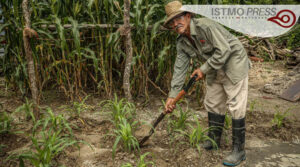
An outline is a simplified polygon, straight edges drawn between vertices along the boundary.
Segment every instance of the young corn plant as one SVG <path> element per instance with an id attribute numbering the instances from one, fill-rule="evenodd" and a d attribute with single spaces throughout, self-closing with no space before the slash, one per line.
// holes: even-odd
<path id="1" fill-rule="evenodd" d="M 11 122 L 12 124 L 12 119 L 8 113 L 6 112 L 0 112 L 0 135 L 5 134 L 13 133 L 12 132 L 12 127 Z"/>
<path id="2" fill-rule="evenodd" d="M 70 117 L 73 119 L 74 118 L 79 120 L 83 123 L 81 124 L 85 124 L 84 120 L 80 117 L 81 113 L 86 111 L 90 108 L 89 107 L 85 102 L 89 96 L 87 96 L 80 102 L 78 102 L 76 101 L 72 103 L 71 107 L 67 105 L 64 105 L 60 107 L 61 109 L 62 107 L 63 111 L 67 111 L 70 115 Z"/>
<path id="3" fill-rule="evenodd" d="M 15 111 L 15 113 L 22 112 L 24 113 L 27 120 L 31 120 L 30 119 L 33 121 L 33 125 L 36 121 L 33 111 L 33 103 L 29 102 L 27 98 L 26 97 L 26 102 L 22 105 L 18 107 Z"/>
<path id="4" fill-rule="evenodd" d="M 225 117 L 224 126 L 225 130 L 230 130 L 230 129 L 232 125 L 232 119 L 230 115 L 226 112 Z"/>
<path id="5" fill-rule="evenodd" d="M 146 162 L 145 159 L 147 156 L 148 154 L 149 156 L 150 152 L 146 152 L 146 153 L 140 156 L 139 160 L 138 160 L 136 165 L 135 166 L 137 167 L 146 167 L 150 165 L 152 166 L 156 166 L 154 162 L 150 161 Z M 134 165 L 130 163 L 127 163 L 121 166 L 122 167 L 134 167 L 134 166 Z"/>
<path id="6" fill-rule="evenodd" d="M 76 129 L 76 126 L 72 124 L 68 123 L 68 122 L 65 117 L 61 114 L 57 115 L 54 114 L 51 108 L 47 108 L 46 111 L 45 118 L 37 121 L 33 128 L 33 133 L 36 133 L 41 127 L 42 129 L 42 131 L 48 130 L 46 129 L 50 127 L 57 131 L 60 130 L 66 133 L 71 136 L 73 136 L 73 132 L 71 126 L 75 127 Z"/>
<path id="7" fill-rule="evenodd" d="M 232 119 L 230 115 L 230 113 L 229 115 L 227 111 L 225 115 L 224 127 L 224 131 L 225 135 L 224 134 L 225 138 L 227 144 L 228 143 L 230 138 L 229 134 L 231 133 Z"/>
<path id="8" fill-rule="evenodd" d="M 169 119 L 168 122 L 168 129 L 169 133 L 176 132 L 174 131 L 181 130 L 185 130 L 187 126 L 187 121 L 188 119 L 191 115 L 191 109 L 190 111 L 188 107 L 185 112 L 180 105 L 177 105 L 177 109 L 176 109 L 172 112 L 172 116 L 176 117 L 174 118 L 176 119 Z"/>
<path id="9" fill-rule="evenodd" d="M 128 122 L 126 118 L 122 117 L 120 117 L 119 124 L 115 130 L 113 136 L 117 137 L 116 138 L 113 146 L 113 150 L 112 154 L 113 158 L 115 157 L 115 153 L 118 145 L 121 141 L 122 145 L 122 146 L 125 151 L 139 150 L 139 143 L 137 139 L 133 134 L 134 134 L 134 127 L 137 123 L 137 121 L 135 121 L 132 123 Z"/>
<path id="10" fill-rule="evenodd" d="M 271 121 L 271 122 L 275 128 L 280 129 L 283 125 L 285 121 L 285 119 L 288 115 L 289 117 L 290 112 L 289 114 L 290 109 L 287 109 L 287 110 L 283 112 L 279 111 L 278 107 L 277 109 L 276 107 L 276 113 L 274 113 L 274 117 Z"/>
<path id="11" fill-rule="evenodd" d="M 86 111 L 88 108 L 88 107 L 85 103 L 85 102 L 89 96 L 90 95 L 86 96 L 81 102 L 73 102 L 72 107 L 73 108 L 69 111 L 73 114 L 70 114 L 74 117 L 75 117 L 79 118 L 81 113 Z"/>
<path id="12" fill-rule="evenodd" d="M 105 113 L 110 115 L 110 121 L 116 126 L 114 127 L 118 127 L 118 126 L 121 121 L 121 118 L 125 118 L 130 122 L 132 122 L 136 115 L 136 109 L 134 104 L 126 101 L 126 99 L 118 99 L 117 95 L 114 96 L 116 97 L 112 100 L 107 100 L 100 103 L 101 107 L 103 104 L 103 109 L 109 112 L 105 112 Z"/>
<path id="13" fill-rule="evenodd" d="M 199 154 L 201 154 L 201 148 L 200 144 L 208 140 L 212 142 L 213 145 L 217 147 L 217 145 L 214 140 L 213 140 L 208 136 L 206 134 L 209 130 L 211 128 L 206 128 L 205 130 L 196 116 L 194 116 L 194 119 L 196 123 L 196 126 L 190 123 L 188 124 L 189 128 L 189 130 L 188 131 L 184 131 L 180 130 L 179 131 L 188 141 L 189 145 L 196 148 L 197 149 Z"/>
<path id="14" fill-rule="evenodd" d="M 74 138 L 71 127 L 67 122 L 63 115 L 55 115 L 49 107 L 46 114 L 44 118 L 37 121 L 33 128 L 31 136 L 32 145 L 28 150 L 24 150 L 21 154 L 13 154 L 7 159 L 18 159 L 20 166 L 24 165 L 24 161 L 27 160 L 35 167 L 57 166 L 53 160 L 56 157 L 68 147 L 75 146 L 79 149 L 79 143 L 89 144 L 83 141 L 79 141 Z"/>
<path id="15" fill-rule="evenodd" d="M 252 100 L 249 105 L 249 112 L 252 113 L 253 113 L 254 110 L 257 104 L 257 100 Z"/>
<path id="16" fill-rule="evenodd" d="M 57 156 L 66 148 L 75 145 L 79 150 L 79 146 L 78 143 L 81 142 L 74 139 L 68 135 L 63 134 L 63 130 L 61 129 L 56 130 L 54 127 L 50 127 L 46 130 L 42 130 L 41 132 L 37 133 L 33 132 L 32 136 L 31 137 L 32 144 L 30 149 L 23 152 L 24 153 L 18 154 L 14 154 L 8 158 L 11 159 L 18 159 L 20 164 L 24 164 L 24 160 L 29 160 L 29 161 L 33 166 L 37 167 L 56 166 L 53 162 L 53 159 Z"/>
<path id="17" fill-rule="evenodd" d="M 0 155 L 2 155 L 3 149 L 4 148 L 8 147 L 7 146 L 2 144 L 0 144 Z"/>

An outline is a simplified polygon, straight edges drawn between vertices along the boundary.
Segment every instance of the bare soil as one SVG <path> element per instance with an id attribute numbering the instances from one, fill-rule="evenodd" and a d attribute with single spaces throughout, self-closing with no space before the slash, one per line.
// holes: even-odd
<path id="1" fill-rule="evenodd" d="M 92 108 L 81 115 L 81 119 L 68 119 L 71 123 L 75 124 L 79 128 L 74 129 L 74 134 L 78 139 L 86 141 L 91 145 L 92 149 L 87 145 L 81 144 L 80 150 L 73 148 L 69 148 L 63 151 L 63 153 L 55 159 L 55 166 L 102 167 L 113 167 L 120 166 L 126 163 L 136 164 L 141 154 L 148 152 L 150 153 L 145 160 L 154 162 L 158 167 L 175 167 L 222 166 L 221 161 L 231 150 L 231 133 L 230 129 L 224 131 L 222 139 L 221 148 L 217 151 L 207 151 L 201 148 L 201 155 L 197 150 L 186 143 L 182 143 L 182 138 L 176 138 L 168 132 L 168 120 L 172 119 L 172 116 L 167 116 L 157 128 L 155 133 L 140 151 L 126 152 L 120 147 L 117 150 L 115 159 L 112 158 L 112 147 L 116 138 L 107 134 L 111 134 L 114 127 L 104 114 L 100 112 L 102 107 L 97 104 L 104 99 L 95 96 L 91 96 L 86 103 Z M 248 109 L 246 119 L 246 145 L 247 159 L 239 166 L 300 166 L 300 124 L 299 120 L 300 112 L 300 102 L 293 103 L 283 100 L 272 94 L 267 94 L 262 91 L 263 86 L 268 83 L 272 82 L 274 78 L 285 76 L 290 71 L 285 69 L 283 62 L 265 63 L 253 63 L 253 67 L 249 74 L 249 92 Z M 0 136 L 0 145 L 6 145 L 0 155 L 0 167 L 16 166 L 19 162 L 10 160 L 4 161 L 12 152 L 28 147 L 31 143 L 30 139 L 26 134 L 8 134 Z M 134 102 L 137 106 L 137 120 L 150 123 L 161 113 L 162 101 L 166 98 L 152 94 L 148 103 L 145 106 L 142 99 L 138 99 Z M 60 106 L 70 103 L 57 92 L 53 91 L 45 92 L 42 106 L 49 106 L 57 113 L 61 113 Z M 3 104 L 3 110 L 12 113 L 22 102 L 21 98 L 15 96 L 14 92 L 6 91 L 0 85 L 0 92 L 5 92 L 0 97 L 0 103 Z M 198 107 L 194 93 L 186 98 L 189 103 L 189 107 L 198 118 L 203 126 L 207 127 L 207 113 L 202 107 Z M 289 110 L 290 114 L 284 121 L 282 128 L 276 128 L 271 122 L 276 111 L 286 111 Z M 21 130 L 27 132 L 30 128 L 31 121 L 27 122 L 22 118 L 16 118 L 13 123 Z M 135 136 L 140 139 L 148 133 L 149 127 L 145 125 L 140 125 L 136 130 Z"/>

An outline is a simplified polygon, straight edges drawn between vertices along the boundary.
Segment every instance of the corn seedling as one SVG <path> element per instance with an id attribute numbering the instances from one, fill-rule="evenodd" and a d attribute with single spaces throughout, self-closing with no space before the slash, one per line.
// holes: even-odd
<path id="1" fill-rule="evenodd" d="M 138 167 L 146 167 L 150 165 L 152 166 L 156 166 L 154 162 L 150 161 L 149 162 L 145 162 L 145 160 L 146 156 L 150 154 L 150 152 L 146 152 L 145 154 L 141 155 L 136 165 L 135 166 Z M 121 166 L 124 167 L 132 167 L 135 165 L 129 164 L 131 163 L 127 163 Z"/>
<path id="2" fill-rule="evenodd" d="M 134 123 L 130 123 L 126 120 L 127 119 L 122 117 L 116 130 L 114 130 L 114 132 L 113 136 L 117 137 L 116 138 L 113 147 L 113 159 L 115 156 L 116 148 L 120 141 L 122 142 L 123 149 L 126 151 L 139 150 L 139 145 L 138 141 L 134 135 L 134 127 L 137 123 L 137 121 L 133 122 Z"/>
<path id="3" fill-rule="evenodd" d="M 8 113 L 6 112 L 0 112 L 0 135 L 3 134 L 11 133 L 12 131 L 12 127 L 11 122 L 12 124 L 12 119 Z"/>
<path id="4" fill-rule="evenodd" d="M 126 101 L 126 99 L 118 99 L 117 95 L 116 94 L 114 100 L 107 100 L 100 103 L 101 106 L 103 103 L 103 107 L 107 112 L 106 113 L 110 115 L 110 120 L 115 126 L 116 127 L 118 126 L 121 120 L 119 119 L 124 118 L 125 118 L 130 122 L 132 122 L 135 117 L 136 113 L 136 109 L 134 104 Z"/>
<path id="5" fill-rule="evenodd" d="M 124 164 L 120 167 L 134 167 L 132 164 L 128 163 Z"/>
<path id="6" fill-rule="evenodd" d="M 0 156 L 2 154 L 3 150 L 3 148 L 6 148 L 8 146 L 1 144 L 0 145 Z"/>
<path id="7" fill-rule="evenodd" d="M 89 109 L 89 106 L 85 104 L 85 102 L 89 96 L 87 96 L 80 102 L 76 102 L 76 101 L 72 103 L 71 107 L 67 105 L 64 105 L 60 107 L 61 109 L 62 107 L 63 111 L 67 111 L 70 115 L 71 118 L 75 118 L 79 119 L 82 123 L 83 124 L 85 124 L 82 118 L 80 118 L 81 113 L 84 112 Z"/>
<path id="8" fill-rule="evenodd" d="M 33 125 L 36 121 L 33 111 L 33 103 L 29 102 L 27 98 L 26 97 L 26 102 L 22 105 L 18 107 L 15 111 L 15 113 L 21 112 L 25 113 L 25 116 L 27 120 L 32 119 L 33 123 Z"/>
<path id="9" fill-rule="evenodd" d="M 70 125 L 62 114 L 56 115 L 53 113 L 51 108 L 47 108 L 46 110 L 46 114 L 44 119 L 42 119 L 38 120 L 36 124 L 34 125 L 33 129 L 33 133 L 34 133 L 41 127 L 43 131 L 47 130 L 49 127 L 52 128 L 57 131 L 60 130 L 64 132 L 66 132 L 70 135 L 73 136 L 72 128 L 71 127 L 72 126 L 76 127 L 72 123 L 71 126 L 70 126 Z"/>
<path id="10" fill-rule="evenodd" d="M 228 135 L 231 133 L 232 119 L 230 115 L 230 113 L 229 115 L 227 111 L 225 115 L 224 127 L 224 131 L 225 135 L 224 134 L 225 138 L 227 144 L 229 141 L 230 136 Z"/>
<path id="11" fill-rule="evenodd" d="M 73 102 L 72 109 L 73 110 L 71 110 L 75 117 L 79 117 L 81 112 L 82 112 L 86 111 L 88 107 L 87 106 L 85 103 L 85 102 L 89 96 L 87 96 L 80 102 Z"/>
<path id="12" fill-rule="evenodd" d="M 253 112 L 257 104 L 257 101 L 256 100 L 252 100 L 249 105 L 249 109 L 250 113 L 254 113 Z"/>
<path id="13" fill-rule="evenodd" d="M 276 107 L 276 113 L 274 113 L 274 117 L 271 122 L 276 128 L 280 129 L 282 127 L 286 117 L 290 114 L 289 111 L 291 109 L 287 109 L 287 110 L 283 112 L 279 111 L 278 107 L 277 109 Z"/>
<path id="14" fill-rule="evenodd" d="M 227 131 L 228 130 L 231 128 L 232 124 L 232 119 L 230 115 L 226 112 L 225 116 L 225 120 L 224 123 L 225 121 L 224 127 Z"/>
<path id="15" fill-rule="evenodd" d="M 200 122 L 196 116 L 194 116 L 194 119 L 196 123 L 196 126 L 195 126 L 190 123 L 188 124 L 189 128 L 189 130 L 188 131 L 184 131 L 180 130 L 178 131 L 186 138 L 187 138 L 189 145 L 196 148 L 198 151 L 200 155 L 201 153 L 201 148 L 200 144 L 208 140 L 212 142 L 214 146 L 218 147 L 217 146 L 217 145 L 214 140 L 213 140 L 208 136 L 206 134 L 209 130 L 211 128 L 204 129 Z"/>
<path id="16" fill-rule="evenodd" d="M 169 133 L 173 132 L 177 130 L 182 130 L 186 129 L 187 123 L 187 119 L 191 116 L 191 112 L 188 107 L 186 110 L 187 111 L 183 111 L 182 107 L 179 106 L 181 105 L 177 105 L 177 109 L 175 109 L 172 113 L 171 117 L 169 117 L 170 119 L 168 121 L 168 129 Z M 171 119 L 172 116 L 176 117 L 174 118 L 176 119 Z"/>
<path id="17" fill-rule="evenodd" d="M 24 160 L 29 160 L 32 165 L 36 167 L 40 167 L 53 166 L 53 159 L 63 151 L 64 149 L 73 145 L 77 146 L 79 150 L 79 146 L 78 143 L 81 142 L 74 139 L 67 135 L 63 135 L 62 130 L 62 129 L 55 130 L 55 127 L 51 127 L 47 130 L 43 130 L 39 133 L 33 133 L 31 137 L 32 145 L 30 149 L 20 154 L 14 154 L 9 157 L 9 159 L 19 159 L 20 163 L 20 164 L 24 164 Z"/>
<path id="18" fill-rule="evenodd" d="M 61 153 L 65 148 L 70 147 L 74 145 L 79 149 L 79 143 L 90 145 L 84 141 L 80 141 L 76 140 L 73 136 L 72 130 L 63 115 L 55 115 L 50 108 L 47 108 L 46 116 L 42 119 L 38 120 L 34 126 L 31 136 L 32 145 L 29 150 L 25 150 L 20 154 L 13 154 L 7 159 L 18 159 L 20 164 L 24 164 L 24 160 L 29 160 L 32 165 L 36 167 L 57 166 L 53 164 L 53 159 Z M 40 129 L 40 131 L 37 130 Z"/>

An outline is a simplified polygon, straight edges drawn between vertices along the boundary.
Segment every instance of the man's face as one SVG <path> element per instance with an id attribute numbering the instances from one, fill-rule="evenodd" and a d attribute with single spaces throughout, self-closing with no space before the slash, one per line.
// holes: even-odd
<path id="1" fill-rule="evenodd" d="M 170 27 L 176 32 L 179 34 L 184 34 L 188 32 L 190 30 L 188 30 L 190 22 L 191 16 L 191 14 L 190 13 L 187 13 L 179 15 L 174 18 L 168 23 L 169 27 Z"/>

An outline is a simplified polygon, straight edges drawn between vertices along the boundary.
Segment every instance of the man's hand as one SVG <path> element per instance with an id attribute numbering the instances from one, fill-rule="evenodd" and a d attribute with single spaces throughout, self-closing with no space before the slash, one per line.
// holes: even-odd
<path id="1" fill-rule="evenodd" d="M 174 100 L 174 98 L 168 98 L 166 101 L 165 107 L 165 111 L 168 113 L 170 113 L 174 110 L 176 106 L 174 105 L 172 105 Z"/>
<path id="2" fill-rule="evenodd" d="M 199 79 L 203 79 L 204 75 L 200 69 L 199 67 L 198 69 L 194 70 L 194 71 L 191 75 L 190 77 L 192 78 L 196 73 L 198 76 L 196 79 L 196 81 L 201 80 Z"/>

